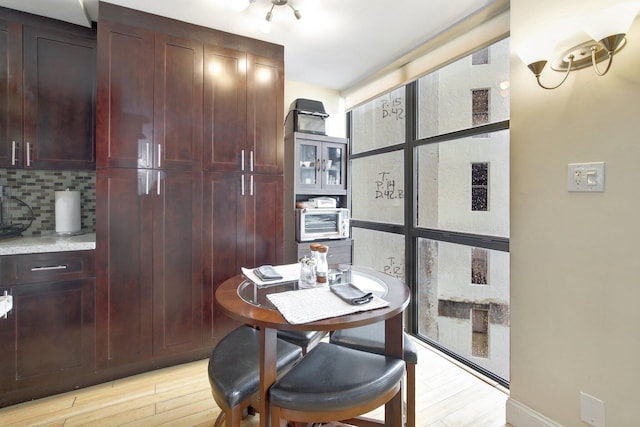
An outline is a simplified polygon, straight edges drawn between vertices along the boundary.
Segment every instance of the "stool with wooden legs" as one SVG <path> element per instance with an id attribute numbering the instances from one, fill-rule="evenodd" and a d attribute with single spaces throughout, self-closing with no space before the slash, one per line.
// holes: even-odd
<path id="1" fill-rule="evenodd" d="M 308 352 L 302 360 L 276 381 L 269 391 L 272 427 L 282 427 L 294 422 L 317 423 L 337 421 L 347 422 L 388 402 L 401 392 L 401 384 L 405 371 L 405 364 L 403 360 L 322 342 Z"/>
<path id="2" fill-rule="evenodd" d="M 239 427 L 242 419 L 249 412 L 253 412 L 257 405 L 257 400 L 260 378 L 260 366 L 259 362 L 260 346 L 260 331 L 248 326 L 241 326 L 228 334 L 215 347 L 210 358 L 208 368 L 209 381 L 214 399 L 222 411 L 216 420 L 215 427 L 221 426 L 224 420 L 225 427 Z M 279 373 L 289 368 L 302 358 L 302 352 L 300 347 L 282 340 L 277 341 L 277 360 L 276 365 Z"/>
<path id="3" fill-rule="evenodd" d="M 385 326 L 383 322 L 360 327 L 335 331 L 330 338 L 331 343 L 359 350 L 371 352 L 378 354 L 384 354 L 385 340 Z M 418 359 L 417 352 L 417 347 L 408 334 L 405 333 L 403 341 L 404 345 L 403 353 L 406 364 L 407 375 L 406 388 L 406 427 L 415 427 L 415 399 L 416 401 L 415 388 L 416 377 L 415 370 Z"/>

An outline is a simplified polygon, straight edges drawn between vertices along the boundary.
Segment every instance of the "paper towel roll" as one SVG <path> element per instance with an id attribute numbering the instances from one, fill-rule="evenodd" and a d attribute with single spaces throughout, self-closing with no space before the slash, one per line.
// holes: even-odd
<path id="1" fill-rule="evenodd" d="M 55 191 L 55 213 L 56 233 L 61 233 L 65 234 L 70 233 L 77 233 L 81 231 L 80 210 L 80 191 Z"/>

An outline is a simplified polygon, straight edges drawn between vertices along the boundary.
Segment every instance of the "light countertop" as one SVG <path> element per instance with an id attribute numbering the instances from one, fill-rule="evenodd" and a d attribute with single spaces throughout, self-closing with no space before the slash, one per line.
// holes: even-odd
<path id="1" fill-rule="evenodd" d="M 39 253 L 86 250 L 94 250 L 96 237 L 95 233 L 88 233 L 74 236 L 56 236 L 50 235 L 35 237 L 18 237 L 0 240 L 0 255 L 13 255 Z"/>

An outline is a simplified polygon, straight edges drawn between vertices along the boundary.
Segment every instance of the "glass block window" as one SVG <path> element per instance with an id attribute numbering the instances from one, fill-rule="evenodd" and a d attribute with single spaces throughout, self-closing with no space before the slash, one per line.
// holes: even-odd
<path id="1" fill-rule="evenodd" d="M 471 253 L 471 283 L 478 285 L 488 285 L 488 251 L 484 249 L 480 248 L 472 248 Z"/>
<path id="2" fill-rule="evenodd" d="M 472 126 L 477 126 L 489 123 L 489 89 L 473 89 L 472 92 Z"/>
<path id="3" fill-rule="evenodd" d="M 489 48 L 487 47 L 482 49 L 481 49 L 473 53 L 471 57 L 472 59 L 472 65 L 482 65 L 489 64 Z"/>
<path id="4" fill-rule="evenodd" d="M 488 199 L 489 177 L 489 164 L 485 162 L 480 163 L 472 163 L 471 168 L 471 211 L 488 211 Z"/>

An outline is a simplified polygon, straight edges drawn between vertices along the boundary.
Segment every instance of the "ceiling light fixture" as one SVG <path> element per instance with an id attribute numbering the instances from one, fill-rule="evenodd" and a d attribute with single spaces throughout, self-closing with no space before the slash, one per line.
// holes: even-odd
<path id="1" fill-rule="evenodd" d="M 601 11 L 591 11 L 587 17 L 582 19 L 580 25 L 582 29 L 592 40 L 585 41 L 565 51 L 550 64 L 552 70 L 565 73 L 563 79 L 556 86 L 546 86 L 541 82 L 540 77 L 548 62 L 548 53 L 541 53 L 549 46 L 528 46 L 519 52 L 520 56 L 534 75 L 540 87 L 551 90 L 560 87 L 567 79 L 570 71 L 592 66 L 597 76 L 604 76 L 611 68 L 614 55 L 626 45 L 626 35 L 640 8 L 640 2 L 629 2 L 619 4 Z M 608 62 L 602 72 L 597 64 L 608 59 Z"/>
<path id="2" fill-rule="evenodd" d="M 294 15 L 297 20 L 300 20 L 302 16 L 301 12 L 288 0 L 270 0 L 271 6 L 265 17 L 264 21 L 262 21 L 259 27 L 261 31 L 267 33 L 271 33 L 271 23 L 273 16 L 273 11 L 276 6 L 289 6 L 292 10 Z M 256 0 L 235 0 L 234 4 L 234 8 L 239 11 L 242 11 L 248 8 L 250 4 L 256 2 Z"/>

